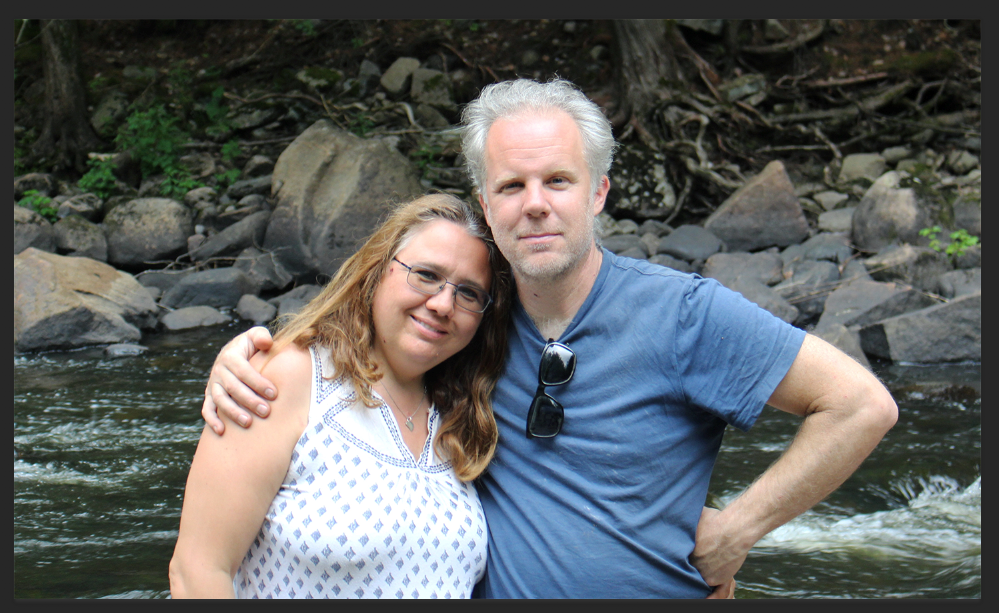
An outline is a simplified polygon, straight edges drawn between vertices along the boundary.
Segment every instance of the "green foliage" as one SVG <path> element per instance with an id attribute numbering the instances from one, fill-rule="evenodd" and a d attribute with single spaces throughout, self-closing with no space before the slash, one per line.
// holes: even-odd
<path id="1" fill-rule="evenodd" d="M 289 20 L 294 26 L 297 29 L 306 36 L 315 36 L 316 34 L 315 26 L 312 20 L 306 19 L 297 19 L 293 20 Z"/>
<path id="2" fill-rule="evenodd" d="M 212 91 L 211 97 L 205 108 L 205 112 L 207 116 L 209 124 L 205 131 L 208 136 L 219 136 L 227 134 L 232 131 L 232 126 L 228 119 L 228 106 L 224 101 L 224 88 L 220 86 Z"/>
<path id="3" fill-rule="evenodd" d="M 214 176 L 219 185 L 220 189 L 225 189 L 239 178 L 241 171 L 237 168 L 230 168 L 221 173 L 216 173 Z"/>
<path id="4" fill-rule="evenodd" d="M 221 155 L 223 160 L 227 162 L 233 162 L 242 152 L 241 147 L 238 141 L 233 139 L 223 145 L 221 149 Z"/>
<path id="5" fill-rule="evenodd" d="M 938 238 L 938 234 L 944 230 L 938 225 L 921 229 L 918 235 L 930 238 L 929 247 L 938 252 L 944 251 L 948 256 L 955 257 L 963 255 L 967 249 L 980 243 L 979 238 L 970 234 L 964 229 L 960 229 L 949 234 L 951 241 L 945 248 Z"/>
<path id="6" fill-rule="evenodd" d="M 188 139 L 188 135 L 178 126 L 178 118 L 170 115 L 162 105 L 156 105 L 145 111 L 135 111 L 126 120 L 125 124 L 120 129 L 115 141 L 116 146 L 119 151 L 131 150 L 133 155 L 139 162 L 143 178 L 158 173 L 165 173 L 176 167 L 181 145 Z"/>
<path id="7" fill-rule="evenodd" d="M 53 223 L 57 220 L 57 209 L 50 206 L 51 198 L 40 193 L 36 190 L 27 190 L 17 204 L 20 206 L 32 209 L 41 215 L 49 221 Z"/>
<path id="8" fill-rule="evenodd" d="M 178 200 L 182 199 L 187 192 L 203 186 L 203 184 L 192 177 L 189 172 L 178 167 L 172 167 L 166 170 L 166 179 L 161 183 L 159 188 L 161 194 L 169 198 L 173 198 Z"/>
<path id="9" fill-rule="evenodd" d="M 374 121 L 367 115 L 363 113 L 359 113 L 349 118 L 349 129 L 356 135 L 363 138 L 375 127 Z"/>
<path id="10" fill-rule="evenodd" d="M 85 191 L 96 195 L 103 199 L 108 198 L 114 191 L 116 184 L 116 178 L 113 173 L 114 163 L 111 159 L 91 159 L 87 161 L 90 168 L 87 173 L 82 176 L 77 185 Z"/>

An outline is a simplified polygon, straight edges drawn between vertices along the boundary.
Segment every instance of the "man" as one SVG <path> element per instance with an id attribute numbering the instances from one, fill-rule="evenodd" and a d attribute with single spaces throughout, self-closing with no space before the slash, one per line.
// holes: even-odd
<path id="1" fill-rule="evenodd" d="M 714 597 L 731 595 L 734 577 L 752 547 L 761 537 L 819 502 L 851 474 L 897 420 L 897 409 L 889 393 L 867 370 L 830 345 L 779 320 L 717 283 L 609 253 L 595 243 L 594 220 L 605 204 L 614 144 L 609 124 L 595 104 L 564 80 L 544 84 L 522 80 L 489 85 L 465 111 L 464 154 L 484 212 L 500 249 L 512 265 L 519 300 L 513 311 L 507 367 L 492 398 L 500 435 L 496 456 L 478 486 L 489 527 L 489 563 L 481 594 L 487 597 Z M 726 423 L 748 430 L 766 403 L 804 418 L 799 433 L 782 457 L 722 511 L 703 508 L 711 472 Z M 244 363 L 247 356 L 270 341 L 259 331 L 240 336 L 222 352 L 210 380 L 202 415 L 220 433 L 215 404 L 246 426 L 250 416 L 234 405 L 267 407 L 256 393 L 272 387 Z"/>

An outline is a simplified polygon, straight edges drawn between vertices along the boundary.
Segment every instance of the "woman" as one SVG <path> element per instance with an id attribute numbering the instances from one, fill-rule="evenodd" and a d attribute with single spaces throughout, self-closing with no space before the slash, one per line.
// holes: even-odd
<path id="1" fill-rule="evenodd" d="M 270 417 L 249 428 L 229 428 L 224 437 L 204 429 L 188 478 L 177 544 L 170 566 L 171 593 L 179 597 L 467 597 L 484 571 L 487 537 L 484 517 L 472 483 L 490 461 L 496 442 L 496 426 L 488 400 L 503 364 L 511 290 L 508 266 L 490 239 L 487 227 L 464 201 L 437 193 L 400 207 L 342 267 L 323 291 L 278 333 L 271 351 L 254 357 L 253 363 L 282 390 Z"/>

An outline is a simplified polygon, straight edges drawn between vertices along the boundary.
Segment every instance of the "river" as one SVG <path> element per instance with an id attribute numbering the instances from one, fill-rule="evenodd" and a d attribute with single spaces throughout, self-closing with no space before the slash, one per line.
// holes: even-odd
<path id="1" fill-rule="evenodd" d="M 100 348 L 14 356 L 14 598 L 168 598 L 167 568 L 176 537 L 187 469 L 202 429 L 200 402 L 205 377 L 219 348 L 246 325 L 236 323 L 216 328 L 147 336 L 142 342 L 150 349 L 142 356 L 109 359 Z M 981 368 L 980 364 L 936 366 L 877 365 L 876 370 L 894 394 L 900 409 L 899 422 L 848 483 L 813 509 L 767 536 L 753 549 L 738 576 L 737 598 L 981 598 Z M 725 504 L 776 458 L 794 435 L 797 419 L 768 408 L 750 433 L 728 430 L 711 486 L 712 495 Z"/>

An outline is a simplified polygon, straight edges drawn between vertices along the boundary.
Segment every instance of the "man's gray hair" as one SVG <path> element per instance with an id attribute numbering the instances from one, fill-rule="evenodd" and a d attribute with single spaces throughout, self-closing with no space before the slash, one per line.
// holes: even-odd
<path id="1" fill-rule="evenodd" d="M 485 154 L 486 138 L 493 123 L 501 117 L 511 117 L 523 112 L 563 111 L 575 121 L 582 138 L 584 156 L 591 178 L 591 191 L 595 192 L 602 176 L 609 173 L 616 144 L 613 137 L 611 125 L 599 107 L 569 81 L 556 78 L 544 84 L 526 78 L 492 84 L 485 87 L 477 98 L 466 106 L 462 113 L 463 133 L 463 151 L 466 161 L 468 175 L 482 196 L 487 197 L 485 188 L 486 176 Z"/>

